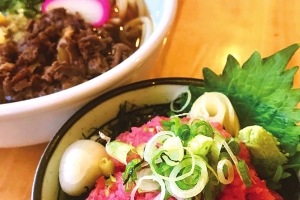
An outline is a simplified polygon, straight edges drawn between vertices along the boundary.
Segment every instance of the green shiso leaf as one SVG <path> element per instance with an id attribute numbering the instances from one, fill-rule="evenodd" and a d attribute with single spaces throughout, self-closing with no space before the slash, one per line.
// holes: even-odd
<path id="1" fill-rule="evenodd" d="M 252 125 L 259 125 L 263 127 L 277 138 L 280 143 L 282 149 L 291 156 L 295 155 L 300 136 L 300 126 L 295 125 L 300 121 L 300 111 L 296 107 L 300 99 L 300 89 L 296 89 L 292 88 L 295 74 L 298 70 L 298 66 L 286 70 L 286 67 L 291 58 L 298 49 L 300 44 L 294 44 L 270 56 L 262 59 L 258 52 L 254 52 L 248 60 L 241 66 L 233 56 L 229 55 L 224 69 L 221 75 L 218 75 L 208 68 L 203 68 L 204 84 L 205 91 L 218 91 L 228 96 L 232 103 L 240 120 L 241 128 Z"/>

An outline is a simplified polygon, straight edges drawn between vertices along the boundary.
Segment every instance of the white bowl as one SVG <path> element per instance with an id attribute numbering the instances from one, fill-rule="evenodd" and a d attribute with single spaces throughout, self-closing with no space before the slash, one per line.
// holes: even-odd
<path id="1" fill-rule="evenodd" d="M 121 104 L 124 104 L 125 101 L 139 106 L 146 105 L 153 105 L 169 103 L 177 98 L 182 93 L 188 90 L 188 85 L 203 86 L 202 80 L 189 78 L 162 78 L 158 79 L 153 79 L 130 84 L 116 89 L 102 95 L 90 102 L 73 115 L 62 127 L 49 143 L 38 165 L 34 180 L 32 191 L 32 200 L 46 200 L 51 199 L 64 200 L 64 196 L 61 192 L 58 180 L 59 163 L 66 148 L 78 139 L 84 139 L 83 134 L 87 135 L 91 132 L 92 128 L 98 127 L 115 118 L 119 110 Z"/>
<path id="2" fill-rule="evenodd" d="M 154 24 L 154 31 L 147 41 L 131 56 L 116 67 L 101 75 L 91 80 L 63 91 L 49 95 L 33 99 L 0 105 L 0 147 L 13 147 L 37 144 L 49 141 L 70 116 L 76 112 L 79 108 L 99 95 L 118 86 L 144 79 L 147 75 L 160 53 L 175 17 L 177 5 L 177 0 L 145 0 Z"/>

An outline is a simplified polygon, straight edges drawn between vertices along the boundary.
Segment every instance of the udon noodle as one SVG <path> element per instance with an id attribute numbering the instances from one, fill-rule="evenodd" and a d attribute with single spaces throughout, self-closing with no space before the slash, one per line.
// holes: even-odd
<path id="1" fill-rule="evenodd" d="M 105 26 L 111 25 L 119 29 L 120 40 L 126 44 L 132 46 L 139 47 L 151 34 L 153 30 L 152 22 L 150 18 L 149 19 L 149 14 L 145 2 L 142 0 L 112 0 L 111 3 L 113 5 L 111 11 L 111 17 L 108 22 Z"/>

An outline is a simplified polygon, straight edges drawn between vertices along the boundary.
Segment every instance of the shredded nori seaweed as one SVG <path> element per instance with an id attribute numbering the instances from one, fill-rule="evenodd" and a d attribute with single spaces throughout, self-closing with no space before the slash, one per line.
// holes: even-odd
<path id="1" fill-rule="evenodd" d="M 132 175 L 135 169 L 138 168 L 142 163 L 143 165 L 144 159 L 143 159 L 138 163 L 132 168 L 131 168 L 129 173 L 127 177 L 123 183 L 123 185 L 126 185 L 127 183 L 130 179 L 130 178 Z"/>
<path id="2" fill-rule="evenodd" d="M 128 102 L 124 102 L 126 103 L 120 105 L 119 111 L 116 117 L 101 126 L 96 128 L 94 127 L 91 135 L 85 137 L 89 138 L 95 135 L 99 135 L 99 131 L 110 137 L 114 139 L 121 133 L 131 130 L 131 127 L 139 127 L 146 123 L 152 119 L 156 116 L 163 116 L 167 117 L 171 116 L 170 108 L 170 104 L 147 105 L 139 106 L 132 104 Z M 96 140 L 104 145 L 106 142 L 101 139 Z"/>

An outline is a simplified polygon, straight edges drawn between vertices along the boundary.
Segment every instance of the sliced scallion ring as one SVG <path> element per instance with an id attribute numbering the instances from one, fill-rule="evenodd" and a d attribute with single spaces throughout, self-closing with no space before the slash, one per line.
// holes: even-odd
<path id="1" fill-rule="evenodd" d="M 109 155 L 117 160 L 122 163 L 126 165 L 127 163 L 127 157 L 129 152 L 134 150 L 135 148 L 135 147 L 129 144 L 121 142 L 117 140 L 115 140 L 106 144 L 106 150 Z"/>
<path id="2" fill-rule="evenodd" d="M 191 95 L 192 97 L 190 90 L 188 90 L 186 91 L 187 95 L 187 99 L 185 103 L 180 109 L 176 110 L 174 108 L 174 102 L 176 101 L 172 101 L 170 104 L 170 110 L 174 112 L 182 112 L 189 104 L 191 100 Z"/>
<path id="3" fill-rule="evenodd" d="M 243 181 L 248 188 L 252 187 L 252 183 L 251 178 L 249 171 L 249 169 L 245 161 L 244 160 L 240 160 L 239 162 L 238 160 L 237 168 L 240 176 Z"/>
<path id="4" fill-rule="evenodd" d="M 201 173 L 198 181 L 196 185 L 193 187 L 187 190 L 184 190 L 180 189 L 176 183 L 176 181 L 169 181 L 171 193 L 175 195 L 176 197 L 185 198 L 190 198 L 195 196 L 201 193 L 208 181 L 208 173 L 206 165 L 201 159 L 195 159 L 195 165 L 199 166 L 201 169 Z M 170 175 L 170 177 L 174 178 L 175 177 L 178 175 L 184 166 L 182 162 L 181 164 L 175 166 Z"/>
<path id="5" fill-rule="evenodd" d="M 161 131 L 154 135 L 147 143 L 144 150 L 144 159 L 149 163 L 153 162 L 152 161 L 153 156 L 156 155 L 159 150 L 158 149 L 157 144 L 162 144 L 162 142 L 166 140 L 166 139 L 171 137 L 175 137 L 175 134 L 173 132 L 169 131 Z"/>
<path id="6" fill-rule="evenodd" d="M 153 174 L 164 180 L 169 181 L 178 181 L 183 179 L 189 176 L 194 172 L 195 164 L 195 157 L 192 153 L 188 148 L 183 148 L 186 149 L 188 153 L 192 156 L 184 159 L 177 165 L 175 167 L 179 165 L 180 163 L 181 167 L 191 166 L 191 167 L 190 171 L 177 177 L 173 176 L 167 176 L 161 175 L 160 169 L 155 165 L 155 160 L 152 160 L 151 164 L 150 162 L 150 167 L 153 172 Z M 157 155 L 153 158 L 155 159 L 159 156 Z"/>
<path id="7" fill-rule="evenodd" d="M 179 137 L 177 136 L 175 137 L 171 137 L 166 140 L 163 144 L 162 148 L 165 150 L 167 156 L 167 160 L 166 158 L 165 161 L 168 165 L 173 166 L 177 164 L 183 159 L 184 155 L 184 151 L 182 143 Z"/>
<path id="8" fill-rule="evenodd" d="M 232 163 L 227 159 L 223 159 L 219 161 L 217 167 L 217 172 L 219 181 L 224 184 L 229 184 L 233 181 L 234 175 L 234 171 Z M 226 166 L 227 178 L 226 177 L 224 173 L 224 166 Z"/>
<path id="9" fill-rule="evenodd" d="M 232 150 L 230 148 L 226 141 L 224 139 L 223 144 L 223 145 L 226 150 L 230 156 L 230 157 L 236 166 L 238 163 L 238 161 Z"/>
<path id="10" fill-rule="evenodd" d="M 215 166 L 219 160 L 220 155 L 221 151 L 221 149 L 225 140 L 224 137 L 221 136 L 221 134 L 216 134 L 215 132 L 214 136 L 213 140 L 214 140 L 210 149 L 212 160 L 214 162 Z"/>
<path id="11" fill-rule="evenodd" d="M 165 195 L 166 191 L 165 188 L 165 184 L 163 180 L 158 177 L 154 175 L 147 175 L 149 176 L 144 176 L 138 179 L 138 182 L 137 180 L 136 185 L 131 192 L 131 200 L 134 200 L 134 197 L 136 192 L 144 180 L 153 180 L 158 182 L 160 186 L 161 190 L 159 195 L 159 200 L 164 200 Z"/>

